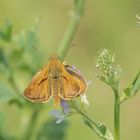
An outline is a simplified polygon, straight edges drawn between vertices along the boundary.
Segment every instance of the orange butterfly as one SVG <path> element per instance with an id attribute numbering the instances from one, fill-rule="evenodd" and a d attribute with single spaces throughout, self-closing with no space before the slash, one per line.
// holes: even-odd
<path id="1" fill-rule="evenodd" d="M 86 90 L 87 84 L 86 86 L 86 81 L 84 78 L 78 71 L 71 67 L 67 65 L 65 65 L 61 62 L 56 54 L 52 54 L 49 59 L 49 63 L 36 74 L 33 78 L 31 82 L 24 92 L 24 96 L 29 100 L 35 102 L 41 103 L 48 102 L 53 95 L 54 99 L 54 102 L 56 106 L 60 103 L 60 99 L 67 100 L 69 100 L 78 96 L 82 94 Z"/>

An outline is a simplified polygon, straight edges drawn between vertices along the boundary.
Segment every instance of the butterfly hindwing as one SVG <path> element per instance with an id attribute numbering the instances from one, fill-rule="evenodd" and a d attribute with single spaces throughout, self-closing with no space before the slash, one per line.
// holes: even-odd
<path id="1" fill-rule="evenodd" d="M 86 82 L 82 76 L 76 71 L 72 68 L 72 67 L 69 66 L 65 67 L 65 70 L 62 69 L 62 81 L 61 85 L 62 84 L 61 88 L 60 97 L 65 100 L 69 100 L 70 99 L 78 96 L 83 93 L 86 89 Z"/>

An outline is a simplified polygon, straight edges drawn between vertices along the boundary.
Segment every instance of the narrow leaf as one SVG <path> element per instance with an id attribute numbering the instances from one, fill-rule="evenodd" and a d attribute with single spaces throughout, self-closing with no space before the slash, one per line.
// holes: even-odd
<path id="1" fill-rule="evenodd" d="M 13 26 L 11 22 L 8 20 L 6 20 L 5 23 L 5 28 L 4 26 L 3 30 L 0 31 L 0 39 L 2 39 L 7 42 L 10 42 L 12 38 L 12 30 Z"/>
<path id="2" fill-rule="evenodd" d="M 134 79 L 132 83 L 132 85 L 136 85 L 135 84 L 138 79 L 140 75 L 140 70 Z"/>
<path id="3" fill-rule="evenodd" d="M 131 85 L 129 85 L 131 86 L 125 89 L 124 88 L 124 92 L 126 96 L 131 98 L 134 97 L 140 88 L 140 70 L 134 79 Z"/>
<path id="4" fill-rule="evenodd" d="M 87 120 L 83 118 L 83 122 L 89 127 L 93 130 L 94 130 L 94 129 L 91 123 Z"/>
<path id="5" fill-rule="evenodd" d="M 9 67 L 8 66 L 6 59 L 6 58 L 2 49 L 1 47 L 0 49 L 0 63 L 3 63 L 5 67 Z"/>

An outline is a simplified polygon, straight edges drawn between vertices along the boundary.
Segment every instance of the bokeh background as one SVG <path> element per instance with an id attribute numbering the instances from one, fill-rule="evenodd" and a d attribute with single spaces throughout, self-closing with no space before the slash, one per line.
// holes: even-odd
<path id="1" fill-rule="evenodd" d="M 95 61 L 96 55 L 100 49 L 105 48 L 116 54 L 116 63 L 120 64 L 123 72 L 120 84 L 120 88 L 126 88 L 136 74 L 140 67 L 140 26 L 137 22 L 136 14 L 140 14 L 140 0 L 129 0 L 125 1 L 117 0 L 112 1 L 112 0 L 101 1 L 97 0 L 86 0 L 84 16 L 83 17 L 80 25 L 73 41 L 76 45 L 70 49 L 65 60 L 70 65 L 74 65 L 79 69 L 80 69 L 87 79 L 92 81 L 92 82 L 87 91 L 87 95 L 90 103 L 89 109 L 89 113 L 91 117 L 98 121 L 104 122 L 111 130 L 113 133 L 113 94 L 110 88 L 96 78 L 97 72 Z M 70 17 L 70 13 L 72 9 L 73 0 L 0 0 L 0 29 L 2 29 L 5 23 L 5 19 L 9 19 L 13 24 L 13 33 L 15 36 L 28 30 L 34 25 L 36 20 L 40 20 L 38 27 L 39 27 L 38 35 L 39 41 L 35 46 L 38 49 L 30 49 L 30 54 L 35 56 L 39 62 L 38 66 L 29 54 L 24 56 L 26 62 L 29 62 L 30 66 L 35 70 L 37 70 L 48 62 L 48 58 L 51 53 L 56 51 L 60 43 L 68 23 Z M 19 137 L 24 134 L 24 132 L 29 121 L 29 117 L 31 114 L 30 107 L 22 108 L 17 107 L 17 105 L 9 104 L 1 100 L 0 105 L 0 125 L 5 134 Z M 140 102 L 140 93 L 135 98 L 124 103 L 121 109 L 122 112 L 121 117 L 121 130 L 122 140 L 140 140 L 140 108 L 139 110 Z M 81 140 L 88 140 L 92 139 L 97 140 L 99 139 L 89 128 L 82 123 L 82 121 L 78 115 L 74 115 L 68 119 L 68 122 L 64 132 L 64 140 L 80 139 Z M 54 106 L 50 103 L 45 105 L 45 110 L 41 111 L 36 125 L 37 125 L 34 131 L 32 139 L 34 140 L 36 135 L 41 128 L 45 121 L 48 121 L 52 118 L 48 115 L 48 111 Z M 22 94 L 31 78 L 28 73 L 16 71 L 15 74 L 15 80 L 21 93 Z M 0 49 L 6 46 L 4 49 L 4 53 L 9 54 L 12 50 L 17 45 L 13 43 L 5 43 L 1 41 Z M 1 85 L 7 85 L 7 83 L 4 75 L 4 71 L 0 70 L 0 81 Z M 57 129 L 52 129 L 54 130 L 53 134 L 48 136 L 47 140 L 52 140 L 55 133 L 59 138 L 59 133 L 57 134 Z M 16 59 L 22 66 L 22 60 L 19 62 L 18 57 L 12 62 L 12 66 L 17 65 Z M 52 124 L 48 122 L 47 127 L 51 128 Z M 0 93 L 6 91 L 1 89 Z M 9 86 L 7 87 L 12 89 L 13 89 Z"/>

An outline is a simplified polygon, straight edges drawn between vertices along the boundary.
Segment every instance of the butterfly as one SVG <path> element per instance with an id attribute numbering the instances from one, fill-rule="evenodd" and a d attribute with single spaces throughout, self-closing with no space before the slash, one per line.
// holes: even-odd
<path id="1" fill-rule="evenodd" d="M 24 96 L 29 100 L 33 102 L 42 103 L 48 102 L 51 98 L 52 96 L 54 99 L 54 104 L 57 106 L 60 102 L 61 98 L 63 100 L 70 100 L 84 93 L 87 87 L 86 81 L 79 71 L 68 65 L 63 64 L 60 60 L 58 56 L 56 54 L 52 54 L 49 59 L 49 61 L 47 65 L 43 68 L 34 76 L 29 85 L 25 90 L 24 92 Z"/>

